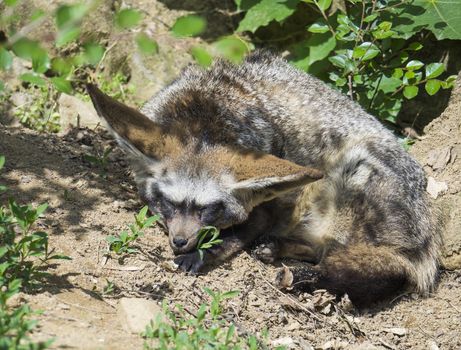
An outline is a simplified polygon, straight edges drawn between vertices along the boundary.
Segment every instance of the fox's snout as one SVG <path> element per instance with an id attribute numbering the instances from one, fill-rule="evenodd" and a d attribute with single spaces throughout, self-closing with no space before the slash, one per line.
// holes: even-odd
<path id="1" fill-rule="evenodd" d="M 178 215 L 173 216 L 170 220 L 167 221 L 167 227 L 169 238 L 169 242 L 172 249 L 175 254 L 181 254 L 186 253 L 196 248 L 198 241 L 198 233 L 201 227 L 201 223 L 199 219 L 194 216 L 185 215 Z"/>

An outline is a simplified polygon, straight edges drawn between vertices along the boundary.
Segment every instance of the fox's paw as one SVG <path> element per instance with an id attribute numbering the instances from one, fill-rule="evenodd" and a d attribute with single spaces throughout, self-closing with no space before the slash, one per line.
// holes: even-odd
<path id="1" fill-rule="evenodd" d="M 177 256 L 174 260 L 174 263 L 178 265 L 179 268 L 185 272 L 193 273 L 194 274 L 198 274 L 202 267 L 205 265 L 204 260 L 199 254 L 198 252 L 192 252 L 186 254 Z"/>
<path id="2" fill-rule="evenodd" d="M 279 289 L 284 289 L 291 290 L 295 288 L 305 290 L 312 290 L 316 289 L 316 287 L 321 277 L 321 272 L 317 267 L 313 266 L 307 266 L 292 268 L 291 269 L 286 266 L 279 270 L 277 274 L 275 283 Z"/>
<path id="3" fill-rule="evenodd" d="M 278 257 L 278 253 L 279 249 L 278 245 L 275 241 L 271 241 L 271 242 L 262 243 L 257 246 L 253 249 L 252 254 L 255 258 L 265 263 L 269 264 L 274 262 Z"/>

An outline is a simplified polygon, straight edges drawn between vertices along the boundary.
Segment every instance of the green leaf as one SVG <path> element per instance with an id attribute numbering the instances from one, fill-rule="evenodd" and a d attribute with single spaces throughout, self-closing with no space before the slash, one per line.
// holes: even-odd
<path id="1" fill-rule="evenodd" d="M 359 58 L 364 61 L 370 60 L 371 59 L 377 56 L 380 52 L 380 51 L 376 45 L 370 42 L 363 42 L 362 44 L 354 48 L 353 53 L 353 58 Z"/>
<path id="2" fill-rule="evenodd" d="M 46 85 L 46 81 L 42 78 L 39 76 L 32 73 L 25 73 L 20 76 L 21 81 L 28 82 L 35 85 L 40 86 L 44 86 Z"/>
<path id="3" fill-rule="evenodd" d="M 244 40 L 235 36 L 228 36 L 219 40 L 214 43 L 215 50 L 222 56 L 235 63 L 239 63 L 243 60 L 244 56 L 249 50 L 247 43 L 243 41 Z"/>
<path id="4" fill-rule="evenodd" d="M 335 66 L 341 68 L 345 68 L 346 66 L 346 57 L 343 55 L 334 55 L 336 56 L 329 57 L 329 61 Z"/>
<path id="5" fill-rule="evenodd" d="M 35 21 L 44 17 L 46 14 L 42 9 L 38 9 L 34 11 L 31 16 L 30 19 L 31 22 Z"/>
<path id="6" fill-rule="evenodd" d="M 132 9 L 123 9 L 116 13 L 115 20 L 116 25 L 120 28 L 123 29 L 127 29 L 137 26 L 140 21 L 142 17 L 141 13 L 139 11 Z"/>
<path id="7" fill-rule="evenodd" d="M 78 27 L 71 27 L 73 28 L 68 28 L 58 31 L 57 37 L 55 42 L 57 47 L 60 47 L 79 38 L 81 31 L 82 30 Z"/>
<path id="8" fill-rule="evenodd" d="M 10 68 L 12 63 L 12 55 L 7 50 L 2 47 L 0 47 L 0 69 L 2 70 L 6 70 Z"/>
<path id="9" fill-rule="evenodd" d="M 419 88 L 416 86 L 406 86 L 403 91 L 403 95 L 408 99 L 412 99 L 413 98 L 418 94 Z"/>
<path id="10" fill-rule="evenodd" d="M 171 29 L 174 34 L 179 37 L 187 37 L 196 36 L 204 32 L 206 28 L 206 21 L 203 17 L 195 15 L 189 15 L 178 18 Z"/>
<path id="11" fill-rule="evenodd" d="M 423 47 L 424 46 L 420 43 L 418 42 L 414 42 L 412 43 L 408 46 L 407 50 L 418 51 L 422 49 Z"/>
<path id="12" fill-rule="evenodd" d="M 61 5 L 56 11 L 55 16 L 56 24 L 59 29 L 65 29 L 73 26 L 84 17 L 88 9 L 88 6 L 84 4 L 76 4 L 72 5 Z"/>
<path id="13" fill-rule="evenodd" d="M 398 12 L 394 13 L 394 30 L 397 30 L 402 38 L 409 38 L 419 31 L 423 28 L 432 31 L 438 40 L 447 39 L 461 39 L 461 3 L 457 0 L 448 1 L 444 0 L 415 0 L 404 3 L 398 7 Z"/>
<path id="14" fill-rule="evenodd" d="M 297 58 L 292 61 L 294 65 L 303 70 L 308 71 L 310 66 L 314 63 L 322 60 L 329 56 L 330 53 L 335 49 L 336 45 L 336 40 L 334 36 L 329 32 L 321 34 L 315 34 L 311 36 L 308 40 L 299 44 L 300 46 L 299 48 L 302 53 L 299 58 Z"/>
<path id="15" fill-rule="evenodd" d="M 43 214 L 48 207 L 48 205 L 49 204 L 45 203 L 43 204 L 42 204 L 36 208 L 36 216 L 38 217 Z"/>
<path id="16" fill-rule="evenodd" d="M 395 69 L 394 70 L 392 76 L 395 78 L 399 79 L 402 78 L 403 74 L 403 69 L 401 68 L 397 68 Z"/>
<path id="17" fill-rule="evenodd" d="M 431 79 L 425 83 L 425 89 L 427 93 L 431 96 L 437 93 L 439 90 L 441 86 L 441 80 Z"/>
<path id="18" fill-rule="evenodd" d="M 58 91 L 63 92 L 69 94 L 72 92 L 72 87 L 70 81 L 67 80 L 63 77 L 54 77 L 50 79 L 54 86 Z"/>
<path id="19" fill-rule="evenodd" d="M 234 291 L 230 291 L 222 293 L 221 296 L 222 299 L 225 299 L 237 297 L 240 293 L 240 291 L 236 290 L 232 290 Z"/>
<path id="20" fill-rule="evenodd" d="M 191 54 L 195 61 L 200 65 L 204 67 L 206 67 L 210 66 L 213 60 L 212 56 L 208 53 L 208 51 L 203 48 L 198 46 L 195 46 L 191 48 Z"/>
<path id="21" fill-rule="evenodd" d="M 12 6 L 17 5 L 15 4 L 19 1 L 17 0 L 4 0 L 4 3 L 8 6 Z"/>
<path id="22" fill-rule="evenodd" d="M 72 260 L 72 258 L 66 255 L 60 254 L 56 254 L 51 256 L 47 259 L 52 260 Z"/>
<path id="23" fill-rule="evenodd" d="M 407 63 L 406 68 L 410 70 L 417 70 L 423 67 L 424 65 L 424 63 L 418 60 L 412 60 Z"/>
<path id="24" fill-rule="evenodd" d="M 159 52 L 159 47 L 157 42 L 149 37 L 148 35 L 144 33 L 140 33 L 140 34 L 136 36 L 136 41 L 138 48 L 142 53 L 147 55 L 156 54 Z"/>
<path id="25" fill-rule="evenodd" d="M 1 155 L 3 156 L 0 156 L 0 168 L 1 170 L 4 166 L 5 162 L 6 159 L 5 156 Z"/>
<path id="26" fill-rule="evenodd" d="M 445 71 L 445 67 L 443 63 L 431 63 L 427 65 L 426 66 L 425 71 L 426 75 L 426 79 L 428 79 L 435 78 L 439 76 Z"/>
<path id="27" fill-rule="evenodd" d="M 35 51 L 40 49 L 39 44 L 35 41 L 25 38 L 21 38 L 15 42 L 12 46 L 12 50 L 16 56 L 17 56 L 24 59 L 31 60 L 33 56 Z"/>
<path id="28" fill-rule="evenodd" d="M 325 33 L 329 31 L 329 28 L 327 24 L 323 21 L 317 21 L 308 27 L 308 31 L 314 33 Z"/>
<path id="29" fill-rule="evenodd" d="M 240 22 L 236 32 L 250 31 L 254 33 L 259 28 L 267 25 L 272 21 L 281 22 L 292 14 L 293 14 L 300 0 L 261 0 L 253 6 L 249 8 L 244 17 Z"/>
<path id="30" fill-rule="evenodd" d="M 378 17 L 378 13 L 374 13 L 370 15 L 365 17 L 364 20 L 365 23 L 368 23 L 373 21 Z"/>
<path id="31" fill-rule="evenodd" d="M 89 43 L 84 44 L 84 55 L 85 59 L 89 64 L 93 65 L 97 65 L 101 59 L 104 54 L 104 48 L 100 45 L 96 43 L 91 42 Z"/>
<path id="32" fill-rule="evenodd" d="M 50 61 L 48 55 L 46 51 L 40 48 L 37 48 L 32 54 L 32 67 L 34 72 L 39 73 L 45 73 L 48 69 L 50 66 Z"/>
<path id="33" fill-rule="evenodd" d="M 441 85 L 443 89 L 453 88 L 455 82 L 457 78 L 457 75 L 452 75 L 448 77 L 447 78 L 446 80 L 441 82 Z"/>
<path id="34" fill-rule="evenodd" d="M 70 73 L 72 69 L 72 65 L 69 61 L 59 57 L 55 57 L 57 58 L 53 58 L 51 62 L 51 66 L 52 70 L 61 76 L 66 76 Z"/>
<path id="35" fill-rule="evenodd" d="M 323 11 L 325 11 L 331 6 L 332 0 L 317 0 L 316 3 L 319 8 Z"/>

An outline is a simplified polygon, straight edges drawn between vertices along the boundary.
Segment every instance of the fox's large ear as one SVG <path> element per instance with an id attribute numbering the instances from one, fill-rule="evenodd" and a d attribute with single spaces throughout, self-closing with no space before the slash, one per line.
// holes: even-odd
<path id="1" fill-rule="evenodd" d="M 241 153 L 232 157 L 229 163 L 237 181 L 232 187 L 233 193 L 240 197 L 249 205 L 254 207 L 259 204 L 291 191 L 299 187 L 320 179 L 324 176 L 321 171 L 312 168 L 301 166 L 289 161 L 268 154 L 252 152 Z"/>
<path id="2" fill-rule="evenodd" d="M 164 132 L 159 125 L 138 111 L 119 102 L 102 92 L 95 85 L 89 84 L 86 87 L 95 108 L 99 116 L 106 120 L 107 124 L 121 146 L 135 156 L 141 156 L 143 155 L 155 160 L 161 159 L 165 156 L 175 154 L 178 149 L 178 141 L 175 136 Z"/>

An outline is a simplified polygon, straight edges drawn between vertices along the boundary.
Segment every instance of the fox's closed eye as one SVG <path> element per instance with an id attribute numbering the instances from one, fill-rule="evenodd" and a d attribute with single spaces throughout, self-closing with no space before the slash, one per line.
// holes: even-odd
<path id="1" fill-rule="evenodd" d="M 178 205 L 177 205 L 166 198 L 164 197 L 160 197 L 159 200 L 162 213 L 165 217 L 169 217 L 173 216 L 176 211 L 178 207 Z"/>
<path id="2" fill-rule="evenodd" d="M 224 210 L 224 206 L 223 202 L 217 202 L 204 206 L 199 209 L 200 216 L 200 220 L 205 223 L 212 223 L 212 222 L 217 220 L 220 216 Z"/>

